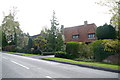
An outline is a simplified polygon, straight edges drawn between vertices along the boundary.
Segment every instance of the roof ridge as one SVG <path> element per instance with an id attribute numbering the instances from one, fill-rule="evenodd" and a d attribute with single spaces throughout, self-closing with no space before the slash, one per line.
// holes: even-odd
<path id="1" fill-rule="evenodd" d="M 84 26 L 85 25 L 79 25 L 78 26 L 68 27 L 65 28 L 72 28 Z M 89 25 L 93 25 L 94 24 L 95 26 L 95 23 L 90 23 L 92 24 L 86 24 Z"/>

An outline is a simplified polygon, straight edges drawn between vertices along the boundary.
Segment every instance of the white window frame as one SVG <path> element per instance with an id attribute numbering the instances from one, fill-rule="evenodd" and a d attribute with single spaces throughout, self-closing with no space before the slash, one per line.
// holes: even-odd
<path id="1" fill-rule="evenodd" d="M 78 39 L 79 38 L 79 34 L 74 34 L 76 35 L 72 35 L 72 39 Z"/>
<path id="2" fill-rule="evenodd" d="M 89 33 L 88 35 L 88 39 L 95 39 L 95 33 Z"/>

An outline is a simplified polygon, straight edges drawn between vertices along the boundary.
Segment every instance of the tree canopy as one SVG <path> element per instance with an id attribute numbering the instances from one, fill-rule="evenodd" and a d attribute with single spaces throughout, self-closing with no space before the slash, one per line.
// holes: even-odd
<path id="1" fill-rule="evenodd" d="M 114 27 L 110 25 L 106 24 L 102 25 L 104 26 L 99 26 L 96 30 L 96 35 L 98 39 L 115 39 L 116 37 L 116 32 Z"/>
<path id="2" fill-rule="evenodd" d="M 52 51 L 61 51 L 63 47 L 63 43 L 62 32 L 62 28 L 59 27 L 59 24 L 55 15 L 55 11 L 53 11 L 53 14 L 51 22 L 51 28 L 47 30 L 47 45 L 49 50 Z"/>
<path id="3" fill-rule="evenodd" d="M 43 38 L 45 37 L 39 36 L 33 39 L 33 41 L 34 46 L 36 46 L 38 50 L 39 49 L 42 51 L 44 51 L 46 46 L 47 41 Z"/>
<path id="4" fill-rule="evenodd" d="M 24 33 L 22 31 L 19 26 L 20 26 L 19 22 L 15 20 L 15 12 L 13 12 L 15 11 L 11 12 L 6 16 L 4 16 L 4 19 L 3 19 L 1 27 L 2 29 L 3 36 L 1 37 L 3 37 L 2 40 L 2 41 L 6 41 L 5 42 L 9 44 L 7 45 L 15 45 L 17 49 L 18 48 L 21 49 L 25 47 L 27 45 L 28 41 L 28 36 Z M 5 47 L 4 45 L 3 47 Z"/>
<path id="5" fill-rule="evenodd" d="M 96 2 L 99 4 L 103 6 L 105 6 L 109 7 L 109 11 L 112 15 L 110 22 L 110 24 L 114 26 L 116 28 L 117 34 L 117 39 L 119 39 L 120 41 L 120 0 L 101 0 L 100 2 Z"/>

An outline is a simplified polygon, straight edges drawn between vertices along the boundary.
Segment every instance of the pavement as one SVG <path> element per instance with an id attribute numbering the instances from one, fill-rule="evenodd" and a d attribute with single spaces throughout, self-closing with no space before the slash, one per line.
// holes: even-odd
<path id="1" fill-rule="evenodd" d="M 56 80 L 56 78 L 77 78 L 75 79 L 79 78 L 118 78 L 119 76 L 119 74 L 117 73 L 105 71 L 99 70 L 83 67 L 81 67 L 73 65 L 66 64 L 55 62 L 48 61 L 37 59 L 32 58 L 25 56 L 21 56 L 12 54 L 4 53 L 0 52 L 1 55 L 2 53 L 2 78 L 41 78 Z M 107 79 L 109 80 L 111 79 Z"/>

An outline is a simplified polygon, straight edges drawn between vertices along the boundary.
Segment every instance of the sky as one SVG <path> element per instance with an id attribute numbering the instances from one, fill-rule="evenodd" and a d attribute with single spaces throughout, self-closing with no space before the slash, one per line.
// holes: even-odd
<path id="1" fill-rule="evenodd" d="M 95 3 L 95 2 L 99 2 L 101 0 L 0 0 L 0 24 L 2 24 L 2 19 L 3 21 L 4 16 L 8 15 L 8 14 L 13 7 L 17 7 L 17 9 L 16 20 L 19 21 L 20 25 L 20 27 L 23 31 L 23 32 L 27 33 L 28 32 L 31 36 L 34 35 L 39 34 L 42 29 L 46 28 L 50 28 L 50 21 L 52 17 L 53 10 L 55 11 L 58 22 L 59 20 L 60 25 L 64 25 L 64 27 L 70 27 L 79 25 L 83 25 L 84 23 L 84 21 L 88 21 L 88 24 L 94 23 L 97 25 L 95 26 L 100 26 L 106 23 L 108 23 L 109 24 L 111 16 L 108 11 L 109 8 L 104 6 L 101 6 Z"/>

